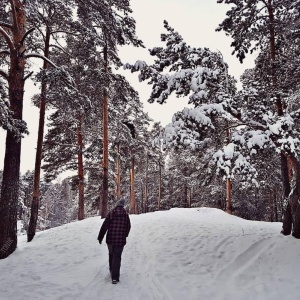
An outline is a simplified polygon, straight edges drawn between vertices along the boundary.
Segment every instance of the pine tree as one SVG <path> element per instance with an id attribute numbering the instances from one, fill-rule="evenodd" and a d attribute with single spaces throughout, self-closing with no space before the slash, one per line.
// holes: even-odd
<path id="1" fill-rule="evenodd" d="M 60 47 L 54 44 L 51 45 L 52 40 L 55 40 L 58 32 L 62 33 L 70 31 L 71 33 L 70 27 L 72 15 L 72 1 L 64 1 L 64 3 L 57 1 L 43 1 L 38 5 L 30 20 L 33 26 L 37 26 L 39 33 L 43 40 L 40 42 L 44 57 L 48 59 L 50 58 L 50 51 L 52 47 Z M 39 100 L 39 119 L 38 136 L 36 152 L 35 167 L 35 172 L 32 203 L 31 206 L 31 215 L 27 235 L 29 243 L 33 239 L 36 229 L 38 217 L 38 210 L 40 199 L 39 200 L 40 192 L 39 190 L 40 186 L 40 176 L 42 156 L 42 146 L 44 135 L 44 129 L 46 105 L 47 89 L 47 85 L 45 81 L 41 83 L 41 94 Z M 48 66 L 48 62 L 44 60 L 43 70 L 47 70 Z"/>
<path id="2" fill-rule="evenodd" d="M 263 105 L 263 101 L 268 101 L 268 98 L 261 98 L 259 89 L 252 86 L 247 86 L 240 92 L 235 92 L 234 81 L 227 74 L 227 68 L 220 54 L 211 52 L 207 49 L 193 48 L 186 45 L 181 36 L 165 23 L 168 33 L 161 36 L 167 47 L 155 48 L 149 52 L 157 57 L 155 63 L 149 66 L 139 61 L 133 66 L 127 66 L 133 71 L 140 70 L 140 80 L 148 80 L 153 87 L 150 101 L 164 102 L 173 91 L 179 96 L 184 95 L 189 95 L 190 102 L 197 106 L 193 109 L 186 108 L 174 116 L 172 124 L 166 128 L 165 138 L 168 143 L 187 146 L 200 150 L 205 144 L 205 137 L 209 131 L 215 129 L 214 118 L 220 118 L 232 122 L 235 129 L 230 136 L 230 142 L 216 152 L 214 156 L 218 169 L 225 173 L 227 177 L 240 174 L 247 180 L 252 180 L 256 184 L 257 171 L 252 163 L 251 155 L 264 148 L 276 149 L 290 157 L 291 167 L 293 174 L 294 189 L 290 196 L 290 203 L 293 226 L 293 236 L 300 238 L 300 219 L 298 198 L 299 180 L 299 164 L 296 158 L 298 150 L 299 139 L 298 132 L 294 130 L 298 115 L 297 111 L 290 114 L 286 111 L 284 115 L 276 113 Z M 240 104 L 244 102 L 249 103 L 256 103 L 261 106 L 259 110 L 243 110 Z"/>
<path id="3" fill-rule="evenodd" d="M 20 158 L 21 150 L 21 139 L 20 134 L 16 134 L 16 130 L 20 133 L 25 132 L 25 124 L 22 119 L 23 106 L 24 86 L 26 80 L 30 74 L 26 75 L 26 63 L 30 57 L 38 57 L 47 60 L 46 58 L 33 52 L 29 52 L 30 48 L 26 47 L 26 40 L 35 28 L 28 29 L 28 17 L 32 11 L 34 4 L 17 0 L 9 1 L 5 0 L 1 6 L 0 17 L 1 54 L 5 56 L 1 60 L 1 65 L 6 65 L 8 71 L 1 69 L 0 75 L 6 80 L 9 92 L 8 96 L 10 112 L 13 122 L 16 126 L 12 127 L 7 124 L 6 149 L 4 164 L 0 204 L 0 259 L 5 258 L 11 254 L 15 249 L 17 245 L 17 234 L 16 230 L 17 218 L 17 209 L 19 185 Z M 7 7 L 9 11 L 5 10 Z"/>
<path id="4" fill-rule="evenodd" d="M 271 78 L 270 87 L 270 91 L 272 99 L 276 107 L 276 112 L 279 117 L 284 117 L 285 114 L 279 77 L 281 61 L 283 57 L 287 58 L 284 53 L 286 48 L 290 48 L 292 42 L 297 35 L 297 25 L 300 17 L 297 5 L 294 1 L 287 0 L 283 1 L 273 0 L 263 1 L 265 0 L 247 1 L 231 1 L 217 0 L 218 3 L 234 4 L 227 13 L 226 19 L 221 23 L 217 29 L 218 31 L 223 30 L 234 39 L 231 45 L 234 49 L 233 54 L 236 53 L 238 58 L 242 63 L 248 51 L 252 52 L 256 50 L 265 51 L 264 57 L 270 71 L 268 72 Z M 284 198 L 288 198 L 291 190 L 288 172 L 288 159 L 286 154 L 282 150 L 280 154 L 281 160 L 282 179 L 284 194 Z M 283 234 L 290 234 L 292 227 L 291 212 L 288 211 L 285 220 L 283 230 Z M 291 164 L 298 170 L 297 160 L 292 159 Z M 296 235 L 300 237 L 300 231 Z M 291 209 L 289 204 L 287 210 Z"/>
<path id="5" fill-rule="evenodd" d="M 101 214 L 102 218 L 106 217 L 107 212 L 108 192 L 108 133 L 107 129 L 108 103 L 108 93 L 110 82 L 111 72 L 108 67 L 108 64 L 112 63 L 118 66 L 122 65 L 117 53 L 117 46 L 131 43 L 136 46 L 141 46 L 142 42 L 135 37 L 135 21 L 130 15 L 131 11 L 129 1 L 120 1 L 116 0 L 109 3 L 96 4 L 92 1 L 78 1 L 78 16 L 87 26 L 86 28 L 87 32 L 93 34 L 96 38 L 95 40 L 99 47 L 103 48 L 103 57 L 104 63 L 103 74 L 106 79 L 103 88 L 103 133 L 103 180 Z"/>

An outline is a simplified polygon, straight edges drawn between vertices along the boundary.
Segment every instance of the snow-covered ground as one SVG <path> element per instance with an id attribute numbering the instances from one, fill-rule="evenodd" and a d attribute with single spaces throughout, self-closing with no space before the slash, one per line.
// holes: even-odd
<path id="1" fill-rule="evenodd" d="M 112 285 L 108 273 L 108 254 L 106 244 L 99 245 L 97 241 L 98 230 L 103 221 L 98 216 L 39 233 L 31 243 L 26 243 L 26 237 L 21 235 L 16 252 L 0 262 L 0 299 L 19 300 L 50 299 L 63 300 L 61 299 L 142 300 L 152 299 L 207 300 L 295 300 L 300 298 L 300 241 L 290 236 L 286 237 L 280 234 L 281 223 L 271 223 L 247 221 L 227 214 L 217 209 L 206 208 L 192 209 L 173 209 L 169 211 L 150 213 L 143 215 L 131 215 L 132 229 L 123 253 L 120 282 L 116 285 Z"/>

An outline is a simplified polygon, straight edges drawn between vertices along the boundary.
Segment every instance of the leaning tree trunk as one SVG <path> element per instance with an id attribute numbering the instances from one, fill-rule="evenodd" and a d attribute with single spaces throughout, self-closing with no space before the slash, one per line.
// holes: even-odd
<path id="1" fill-rule="evenodd" d="M 82 126 L 82 118 L 80 115 L 77 130 L 77 135 L 78 157 L 77 162 L 78 160 L 78 220 L 83 220 L 84 218 L 84 177 L 83 156 L 83 147 Z"/>
<path id="2" fill-rule="evenodd" d="M 39 120 L 38 136 L 36 152 L 35 166 L 34 179 L 33 194 L 31 206 L 31 213 L 30 220 L 27 233 L 27 241 L 29 242 L 33 239 L 35 235 L 38 217 L 38 213 L 40 198 L 40 177 L 42 157 L 42 152 L 44 133 L 45 116 L 46 104 L 46 96 L 47 84 L 44 82 L 42 82 L 40 103 Z M 50 31 L 48 27 L 46 30 L 44 56 L 49 59 L 50 35 Z M 46 70 L 48 66 L 48 64 L 45 60 L 43 64 L 43 69 Z"/>
<path id="3" fill-rule="evenodd" d="M 19 191 L 20 160 L 21 152 L 21 139 L 15 135 L 15 133 L 9 130 L 7 132 L 3 174 L 0 203 L 0 259 L 8 257 L 17 248 L 17 211 Z M 10 52 L 10 62 L 8 78 L 10 109 L 14 118 L 18 121 L 22 119 L 24 88 L 24 81 L 25 59 L 23 53 L 25 49 L 23 42 L 23 38 L 25 34 L 26 18 L 24 8 L 20 2 L 15 0 L 11 4 L 13 20 L 11 31 L 12 39 L 7 36 L 5 39 Z"/>

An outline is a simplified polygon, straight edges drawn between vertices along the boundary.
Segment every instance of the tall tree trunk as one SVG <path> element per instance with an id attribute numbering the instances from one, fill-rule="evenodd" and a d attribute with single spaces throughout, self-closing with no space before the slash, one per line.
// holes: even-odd
<path id="1" fill-rule="evenodd" d="M 226 212 L 230 214 L 232 214 L 232 205 L 231 196 L 232 184 L 230 179 L 228 177 L 226 180 Z"/>
<path id="2" fill-rule="evenodd" d="M 84 218 L 84 177 L 83 156 L 83 147 L 82 126 L 82 116 L 80 116 L 77 128 L 77 136 L 78 156 L 78 220 L 83 220 Z"/>
<path id="3" fill-rule="evenodd" d="M 21 148 L 21 139 L 15 135 L 16 134 L 8 129 L 6 137 L 6 144 L 2 184 L 1 188 L 0 209 L 0 259 L 8 257 L 17 248 L 17 210 L 19 191 L 20 162 Z M 10 108 L 14 119 L 18 120 L 22 120 L 24 89 L 24 80 L 25 60 L 22 54 L 25 49 L 22 40 L 26 30 L 26 17 L 24 8 L 20 1 L 14 0 L 11 4 L 13 18 L 13 26 L 11 30 L 12 36 L 12 43 L 10 46 L 10 61 L 8 81 Z"/>
<path id="4" fill-rule="evenodd" d="M 141 182 L 141 186 L 140 184 L 141 190 L 141 213 L 144 213 L 144 190 L 142 180 Z"/>
<path id="5" fill-rule="evenodd" d="M 232 200 L 231 202 L 232 195 L 231 190 L 232 192 L 232 183 L 230 178 L 227 178 L 226 181 L 226 212 L 230 214 L 232 214 Z M 227 146 L 229 144 L 230 132 L 228 127 L 227 125 L 226 132 L 226 142 Z"/>
<path id="6" fill-rule="evenodd" d="M 121 184 L 121 180 L 120 163 L 120 144 L 118 141 L 117 148 L 117 153 L 116 170 L 116 183 L 117 187 L 116 192 L 117 200 L 119 200 L 121 196 L 121 190 L 120 186 Z"/>
<path id="7" fill-rule="evenodd" d="M 144 211 L 145 213 L 148 212 L 148 171 L 149 157 L 147 152 L 146 165 L 146 170 L 145 187 L 145 191 L 144 196 L 145 194 L 144 199 L 145 197 L 144 206 Z"/>
<path id="8" fill-rule="evenodd" d="M 270 222 L 274 222 L 273 214 L 274 212 L 274 202 L 272 190 L 269 190 L 269 198 L 270 214 Z"/>
<path id="9" fill-rule="evenodd" d="M 133 155 L 131 161 L 130 178 L 130 184 L 131 182 L 130 189 L 130 214 L 135 214 L 136 212 L 135 194 L 135 188 L 134 190 L 135 182 L 135 159 Z"/>
<path id="10" fill-rule="evenodd" d="M 275 190 L 274 193 L 274 199 L 273 197 L 274 201 L 274 210 L 275 222 L 278 222 L 278 212 L 277 197 L 277 190 Z"/>
<path id="11" fill-rule="evenodd" d="M 99 198 L 97 199 L 99 199 L 98 206 L 99 212 L 99 216 L 101 216 L 102 206 L 102 190 L 99 194 Z"/>
<path id="12" fill-rule="evenodd" d="M 283 204 L 283 222 L 282 231 L 281 231 L 284 235 L 288 235 L 291 234 L 292 230 L 292 222 L 293 224 L 292 216 L 291 207 L 289 199 L 290 192 L 291 188 L 290 189 L 288 161 L 286 157 L 285 158 L 281 152 L 281 171 L 283 186 L 283 197 L 284 195 Z"/>
<path id="13" fill-rule="evenodd" d="M 276 96 L 276 107 L 278 116 L 283 116 L 283 108 L 281 99 L 278 93 L 277 94 L 278 82 L 276 72 L 276 57 L 275 38 L 274 17 L 273 4 L 273 0 L 268 0 L 268 4 L 267 9 L 268 7 L 269 21 L 269 31 L 270 37 L 269 41 L 270 49 L 271 67 L 272 81 L 274 93 L 274 96 Z M 281 162 L 281 172 L 283 188 L 283 194 L 286 203 L 290 192 L 290 185 L 288 171 L 288 158 L 282 153 L 280 154 Z M 287 204 L 285 210 L 284 214 L 283 227 L 282 232 L 287 235 L 291 233 L 292 226 L 291 215 L 291 208 L 289 204 Z"/>
<path id="14" fill-rule="evenodd" d="M 188 205 L 189 203 L 189 208 L 191 208 L 192 200 L 192 187 L 190 187 L 189 192 L 189 202 Z"/>
<path id="15" fill-rule="evenodd" d="M 159 182 L 158 197 L 158 210 L 160 210 L 161 199 L 162 183 L 161 164 L 159 160 Z"/>
<path id="16" fill-rule="evenodd" d="M 44 82 L 42 82 L 41 91 L 40 105 L 39 118 L 39 123 L 37 144 L 36 153 L 35 163 L 34 180 L 33 193 L 31 207 L 31 213 L 30 220 L 27 233 L 27 241 L 29 242 L 33 239 L 35 235 L 38 217 L 38 213 L 40 198 L 40 177 L 42 157 L 42 152 L 44 133 L 45 114 L 46 106 L 46 98 L 47 84 Z M 48 27 L 46 30 L 45 43 L 44 56 L 49 59 L 50 35 L 50 31 Z M 43 69 L 46 70 L 48 66 L 48 64 L 45 60 L 43 64 Z"/>
<path id="17" fill-rule="evenodd" d="M 103 174 L 102 195 L 101 216 L 101 218 L 106 218 L 108 209 L 107 210 L 108 200 L 108 98 L 107 89 L 105 86 L 104 90 L 103 101 L 103 166 L 102 164 L 103 170 Z M 104 50 L 105 71 L 107 74 L 108 70 L 107 44 L 105 45 Z"/>

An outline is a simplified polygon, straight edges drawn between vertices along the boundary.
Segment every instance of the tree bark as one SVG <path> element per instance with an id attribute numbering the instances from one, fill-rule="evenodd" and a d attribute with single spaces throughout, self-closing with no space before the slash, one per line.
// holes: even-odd
<path id="1" fill-rule="evenodd" d="M 289 157 L 291 163 L 292 171 L 292 187 L 291 192 L 289 197 L 289 201 L 288 205 L 289 209 L 285 210 L 288 211 L 288 216 L 289 220 L 288 221 L 284 220 L 284 224 L 282 232 L 285 236 L 288 231 L 284 231 L 286 225 L 287 226 L 289 230 L 291 226 L 291 232 L 294 237 L 298 239 L 300 239 L 300 165 L 297 159 L 293 156 Z M 291 223 L 290 221 L 291 218 Z"/>
<path id="2" fill-rule="evenodd" d="M 82 118 L 80 115 L 77 130 L 77 136 L 78 156 L 78 220 L 83 220 L 84 218 L 84 177 L 83 156 L 83 147 L 82 126 Z"/>
<path id="3" fill-rule="evenodd" d="M 230 214 L 232 214 L 232 205 L 231 196 L 232 184 L 230 179 L 228 177 L 226 180 L 226 212 Z"/>
<path id="4" fill-rule="evenodd" d="M 19 190 L 20 163 L 21 149 L 21 139 L 15 135 L 16 134 L 8 129 L 6 137 L 6 144 L 2 184 L 1 188 L 0 209 L 0 259 L 6 258 L 16 249 L 17 243 L 17 210 Z M 8 81 L 10 108 L 14 119 L 18 120 L 22 120 L 24 89 L 24 80 L 25 60 L 22 54 L 25 48 L 21 42 L 26 31 L 26 17 L 24 8 L 20 1 L 15 0 L 11 2 L 11 7 L 13 14 L 13 25 L 11 30 L 12 40 L 12 45 L 10 45 L 10 60 Z"/>
<path id="5" fill-rule="evenodd" d="M 30 220 L 27 233 L 27 241 L 29 242 L 33 239 L 35 235 L 38 217 L 38 212 L 40 200 L 40 177 L 42 157 L 42 151 L 44 135 L 45 112 L 46 108 L 46 100 L 47 84 L 44 82 L 42 82 L 41 91 L 40 107 L 39 116 L 39 123 L 37 144 L 36 153 L 35 165 L 34 180 L 33 194 L 31 206 L 31 213 Z M 46 30 L 45 43 L 44 56 L 49 59 L 50 35 L 50 31 L 48 26 Z M 48 64 L 45 60 L 43 64 L 43 69 L 46 70 L 48 66 Z"/>

